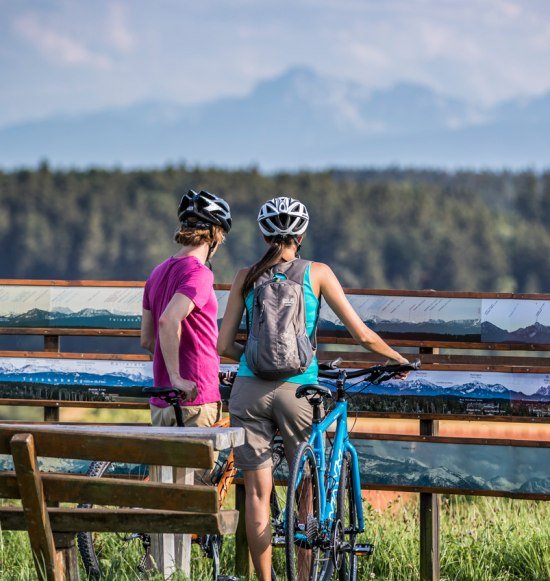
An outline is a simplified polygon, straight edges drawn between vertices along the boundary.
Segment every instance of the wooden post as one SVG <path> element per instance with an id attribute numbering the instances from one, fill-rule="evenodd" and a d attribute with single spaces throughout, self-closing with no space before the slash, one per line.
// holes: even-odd
<path id="1" fill-rule="evenodd" d="M 59 406 L 55 405 L 56 406 L 44 405 L 44 421 L 47 422 L 56 423 L 60 421 L 60 410 Z"/>
<path id="2" fill-rule="evenodd" d="M 191 535 L 185 534 L 151 534 L 151 556 L 155 563 L 155 568 L 162 573 L 165 579 L 169 579 L 173 576 L 177 569 L 181 570 L 186 577 L 190 577 L 191 547 Z M 150 466 L 150 477 L 152 481 L 172 483 L 189 484 L 194 484 L 194 470 L 186 468 L 173 468 L 170 466 Z"/>
<path id="3" fill-rule="evenodd" d="M 80 581 L 79 572 L 78 561 L 75 543 L 75 535 L 71 533 L 53 533 L 54 542 L 57 552 L 57 562 L 61 570 L 61 573 L 64 577 L 65 581 Z"/>
<path id="4" fill-rule="evenodd" d="M 51 352 L 60 352 L 60 337 L 57 335 L 44 335 L 44 351 Z"/>
<path id="5" fill-rule="evenodd" d="M 438 494 L 424 493 L 420 493 L 420 575 L 421 581 L 439 581 L 440 577 L 440 551 L 439 542 L 440 498 Z M 420 420 L 420 435 L 438 435 L 439 429 L 438 420 Z"/>
<path id="6" fill-rule="evenodd" d="M 246 527 L 245 518 L 246 514 L 245 503 L 246 497 L 244 484 L 235 484 L 235 507 L 239 512 L 239 518 L 235 538 L 236 549 L 235 560 L 235 570 L 238 577 L 250 578 L 254 570 L 250 555 L 246 533 Z"/>
<path id="7" fill-rule="evenodd" d="M 57 335 L 44 335 L 44 351 L 49 352 L 60 352 L 60 337 Z M 58 406 L 44 406 L 44 422 L 60 422 L 60 411 Z"/>
<path id="8" fill-rule="evenodd" d="M 420 493 L 420 575 L 421 581 L 439 581 L 440 577 L 440 548 L 439 544 L 440 538 L 439 526 L 440 520 L 440 496 L 436 494 L 426 493 Z M 438 435 L 439 431 L 439 420 L 420 420 L 420 435 L 428 435 L 426 436 Z M 439 348 L 420 347 L 419 354 L 439 354 Z"/>
<path id="9" fill-rule="evenodd" d="M 29 434 L 16 434 L 11 440 L 11 449 L 28 532 L 38 578 L 50 581 L 62 581 L 63 577 L 61 568 L 57 561 L 57 555 L 46 505 L 45 500 L 43 486 L 38 468 L 33 436 Z"/>

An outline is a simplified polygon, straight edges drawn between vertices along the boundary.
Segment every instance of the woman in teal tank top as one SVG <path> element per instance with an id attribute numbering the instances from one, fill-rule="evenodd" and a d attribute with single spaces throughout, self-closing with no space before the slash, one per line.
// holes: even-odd
<path id="1" fill-rule="evenodd" d="M 240 363 L 238 373 L 232 390 L 229 406 L 231 425 L 244 428 L 245 443 L 235 449 L 235 465 L 243 471 L 246 494 L 246 531 L 253 563 L 260 581 L 271 581 L 271 557 L 270 498 L 272 484 L 271 471 L 271 445 L 277 429 L 282 436 L 287 459 L 290 465 L 300 443 L 308 439 L 312 423 L 312 408 L 306 400 L 294 397 L 299 384 L 318 383 L 318 365 L 316 356 L 304 373 L 275 381 L 270 381 L 256 377 L 247 364 L 243 346 L 236 341 L 244 312 L 251 322 L 254 283 L 276 265 L 296 260 L 309 220 L 307 209 L 297 200 L 284 196 L 267 201 L 260 210 L 258 224 L 266 242 L 270 246 L 264 256 L 252 267 L 240 270 L 232 285 L 218 340 L 218 353 Z M 397 363 L 407 363 L 406 359 L 388 345 L 364 324 L 347 299 L 339 282 L 329 266 L 314 261 L 306 269 L 303 285 L 306 316 L 306 330 L 312 340 L 316 327 L 321 296 L 336 314 L 356 341 L 366 349 L 379 354 Z"/>

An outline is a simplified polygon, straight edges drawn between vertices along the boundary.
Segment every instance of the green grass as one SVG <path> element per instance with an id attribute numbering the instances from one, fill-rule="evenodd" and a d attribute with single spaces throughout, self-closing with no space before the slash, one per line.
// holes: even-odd
<path id="1" fill-rule="evenodd" d="M 441 516 L 441 543 L 442 581 L 550 581 L 550 503 L 479 497 L 443 497 Z M 365 506 L 368 534 L 359 540 L 374 542 L 376 546 L 375 555 L 370 559 L 360 559 L 359 580 L 375 579 L 397 581 L 411 581 L 419 578 L 418 559 L 418 507 L 415 501 L 405 504 L 397 503 L 381 514 Z M 3 581 L 36 579 L 26 533 L 5 531 L 0 534 L 0 577 Z M 103 566 L 106 573 L 105 579 L 111 581 L 138 580 L 135 566 L 142 554 L 138 540 L 126 545 L 122 551 L 115 535 L 101 535 L 104 546 Z M 210 578 L 210 562 L 202 557 L 197 547 L 193 547 L 192 580 L 201 581 Z M 234 574 L 234 537 L 227 537 L 222 552 L 223 573 Z M 284 564 L 282 550 L 276 550 L 276 566 L 280 573 Z M 163 578 L 159 575 L 152 575 L 147 578 L 155 581 Z M 182 574 L 173 576 L 174 581 L 185 579 Z"/>

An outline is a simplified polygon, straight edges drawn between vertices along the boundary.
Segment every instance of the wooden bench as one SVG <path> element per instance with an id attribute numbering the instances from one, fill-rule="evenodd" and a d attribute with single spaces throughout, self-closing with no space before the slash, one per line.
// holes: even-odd
<path id="1" fill-rule="evenodd" d="M 73 458 L 208 469 L 213 467 L 215 450 L 239 444 L 242 440 L 242 431 L 238 429 L 221 430 L 182 428 L 154 428 L 111 426 L 72 426 L 21 424 L 0 424 L 0 453 L 12 455 L 15 470 L 0 472 L 0 498 L 21 499 L 22 507 L 0 507 L 0 523 L 3 530 L 28 530 L 38 578 L 51 580 L 78 579 L 78 569 L 74 543 L 74 534 L 81 531 L 171 533 L 235 533 L 238 519 L 238 511 L 218 509 L 217 488 L 210 486 L 145 482 L 119 478 L 99 479 L 62 473 L 47 473 L 40 470 L 38 457 Z M 91 509 L 75 508 L 80 502 L 93 504 Z M 58 503 L 71 503 L 72 506 L 59 506 Z"/>

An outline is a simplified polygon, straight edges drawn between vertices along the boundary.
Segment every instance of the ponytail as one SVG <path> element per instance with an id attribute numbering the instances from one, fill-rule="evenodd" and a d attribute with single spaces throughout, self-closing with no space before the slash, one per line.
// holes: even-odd
<path id="1" fill-rule="evenodd" d="M 290 235 L 283 236 L 279 235 L 274 237 L 266 238 L 270 245 L 268 249 L 262 258 L 258 262 L 251 266 L 245 278 L 242 289 L 242 293 L 245 298 L 250 290 L 254 287 L 255 282 L 268 270 L 279 262 L 285 248 L 297 243 L 294 236 Z"/>

